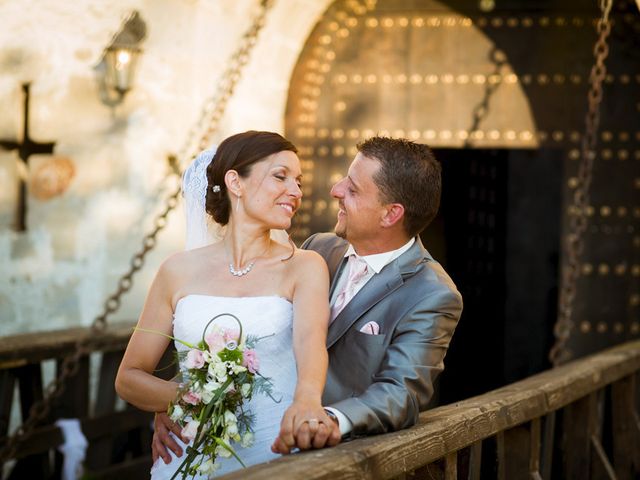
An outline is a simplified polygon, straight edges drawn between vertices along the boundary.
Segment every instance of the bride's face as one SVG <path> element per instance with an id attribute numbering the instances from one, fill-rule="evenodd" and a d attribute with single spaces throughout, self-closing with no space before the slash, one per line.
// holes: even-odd
<path id="1" fill-rule="evenodd" d="M 291 225 L 292 218 L 299 207 L 302 196 L 301 185 L 301 171 L 300 162 L 296 154 L 290 151 L 283 151 L 269 156 L 253 165 L 248 177 L 242 179 L 244 193 L 241 200 L 244 212 L 250 217 L 273 229 L 288 229 Z"/>

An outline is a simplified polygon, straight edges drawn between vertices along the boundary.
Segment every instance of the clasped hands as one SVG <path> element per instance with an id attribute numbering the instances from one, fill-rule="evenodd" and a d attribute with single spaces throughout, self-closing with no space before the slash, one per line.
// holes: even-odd
<path id="1" fill-rule="evenodd" d="M 287 410 L 283 417 L 279 434 L 271 446 L 272 453 L 289 454 L 295 447 L 301 450 L 316 449 L 337 445 L 342 440 L 338 424 L 328 416 L 324 409 L 320 405 L 313 406 L 304 402 L 294 402 Z M 184 451 L 169 433 L 171 432 L 185 443 L 189 443 L 181 437 L 181 428 L 169 418 L 166 412 L 159 412 L 155 414 L 154 425 L 155 431 L 152 443 L 152 456 L 154 463 L 160 456 L 167 465 L 171 460 L 168 449 L 172 451 L 180 458 Z"/>
<path id="2" fill-rule="evenodd" d="M 286 411 L 281 422 L 280 432 L 271 447 L 272 452 L 282 454 L 289 454 L 295 447 L 300 450 L 317 449 L 329 446 L 335 446 L 341 441 L 341 435 L 337 422 L 331 419 L 320 405 L 316 405 L 302 401 L 295 401 Z"/>

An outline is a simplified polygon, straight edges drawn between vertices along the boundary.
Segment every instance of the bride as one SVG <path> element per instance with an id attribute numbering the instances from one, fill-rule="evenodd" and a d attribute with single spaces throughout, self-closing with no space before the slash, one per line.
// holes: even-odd
<path id="1" fill-rule="evenodd" d="M 228 138 L 221 143 L 211 162 L 212 151 L 203 152 L 185 177 L 185 188 L 201 189 L 200 200 L 213 220 L 224 228 L 218 242 L 173 255 L 162 264 L 151 286 L 138 323 L 139 327 L 164 333 L 188 342 L 198 343 L 207 322 L 218 313 L 231 313 L 239 318 L 248 334 L 264 337 L 257 345 L 261 375 L 272 378 L 273 396 L 279 403 L 263 395 L 256 395 L 246 406 L 255 415 L 253 428 L 256 439 L 250 448 L 237 447 L 236 452 L 246 465 L 262 463 L 278 456 L 269 449 L 280 431 L 295 433 L 304 422 L 320 430 L 331 423 L 320 403 L 328 362 L 325 341 L 329 315 L 327 266 L 319 255 L 272 239 L 271 231 L 288 229 L 301 200 L 301 169 L 295 146 L 277 133 L 249 131 Z M 178 383 L 157 378 L 152 374 L 168 345 L 168 340 L 160 335 L 134 331 L 127 348 L 116 379 L 116 390 L 123 399 L 141 409 L 152 412 L 164 412 L 177 393 Z M 151 471 L 153 479 L 170 479 L 184 459 L 173 456 L 168 464 L 158 457 Z M 207 231 L 204 216 L 202 221 L 188 221 L 188 238 L 202 241 Z M 242 467 L 236 460 L 219 458 L 221 475 Z M 174 437 L 184 451 L 186 444 Z M 187 348 L 177 343 L 177 349 Z"/>

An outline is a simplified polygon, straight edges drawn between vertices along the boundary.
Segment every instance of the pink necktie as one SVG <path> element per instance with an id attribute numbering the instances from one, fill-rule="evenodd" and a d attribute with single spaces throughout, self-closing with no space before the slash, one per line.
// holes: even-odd
<path id="1" fill-rule="evenodd" d="M 333 321 L 354 296 L 356 288 L 363 279 L 367 275 L 368 269 L 367 263 L 360 258 L 350 254 L 348 261 L 349 275 L 347 281 L 344 286 L 343 290 L 339 293 L 331 310 L 331 323 Z"/>

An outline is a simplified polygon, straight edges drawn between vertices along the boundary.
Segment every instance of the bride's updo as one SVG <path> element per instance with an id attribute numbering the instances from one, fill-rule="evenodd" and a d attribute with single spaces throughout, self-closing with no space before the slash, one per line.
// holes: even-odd
<path id="1" fill-rule="evenodd" d="M 277 133 L 262 131 L 249 131 L 227 137 L 218 147 L 213 160 L 207 168 L 206 212 L 213 217 L 215 222 L 221 225 L 226 225 L 229 220 L 231 205 L 224 178 L 227 170 L 236 170 L 241 177 L 245 178 L 250 174 L 251 166 L 269 156 L 282 151 L 291 151 L 297 154 L 297 148 L 289 141 Z"/>

